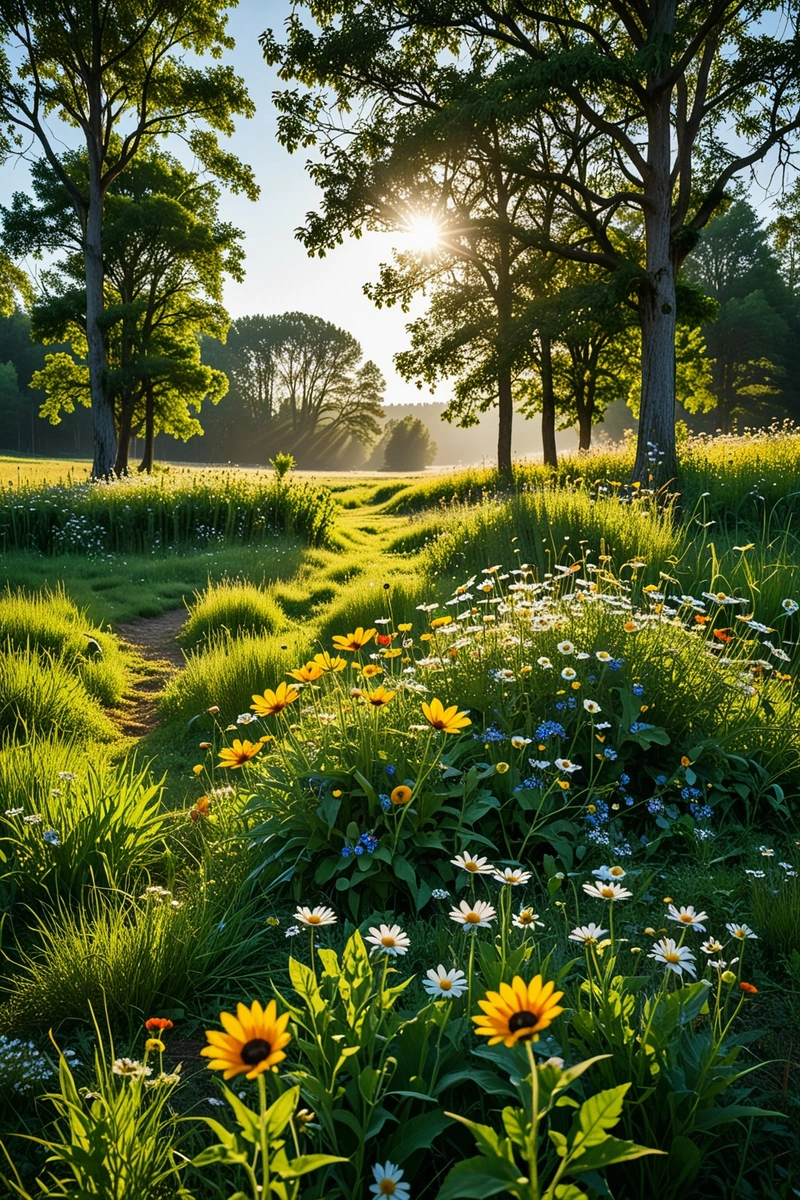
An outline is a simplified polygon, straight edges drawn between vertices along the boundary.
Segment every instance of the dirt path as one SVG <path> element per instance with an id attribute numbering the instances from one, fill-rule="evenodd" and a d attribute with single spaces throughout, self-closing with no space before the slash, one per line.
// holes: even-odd
<path id="1" fill-rule="evenodd" d="M 124 706 L 120 715 L 122 732 L 129 737 L 143 737 L 158 724 L 157 697 L 171 676 L 184 665 L 184 657 L 175 639 L 187 617 L 186 610 L 182 608 L 166 612 L 157 617 L 139 619 L 118 625 L 117 632 L 122 640 L 133 646 L 149 665 L 148 671 L 138 678 L 124 700 Z"/>

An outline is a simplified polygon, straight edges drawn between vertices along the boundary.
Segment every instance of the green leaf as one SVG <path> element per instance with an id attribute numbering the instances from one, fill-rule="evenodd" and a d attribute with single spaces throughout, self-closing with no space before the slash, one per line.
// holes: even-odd
<path id="1" fill-rule="evenodd" d="M 528 1122 L 524 1110 L 508 1106 L 502 1110 L 502 1119 L 506 1133 L 513 1143 L 521 1147 L 526 1144 Z"/>
<path id="2" fill-rule="evenodd" d="M 662 1155 L 666 1152 L 637 1145 L 634 1143 L 615 1138 L 609 1135 L 604 1135 L 604 1140 L 580 1153 L 578 1157 L 570 1160 L 566 1168 L 567 1174 L 602 1169 L 616 1163 L 633 1160 L 646 1155 Z"/>
<path id="3" fill-rule="evenodd" d="M 299 1087 L 294 1087 L 289 1089 L 274 1102 L 266 1111 L 266 1117 L 267 1135 L 270 1140 L 280 1136 L 292 1117 L 296 1109 L 299 1096 Z"/>
<path id="4" fill-rule="evenodd" d="M 429 1148 L 435 1139 L 450 1124 L 447 1118 L 441 1110 L 427 1112 L 403 1122 L 387 1141 L 382 1142 L 381 1154 L 391 1161 L 401 1164 L 413 1155 Z"/>
<path id="5" fill-rule="evenodd" d="M 631 1086 L 629 1082 L 610 1089 L 606 1089 L 587 1099 L 581 1106 L 569 1136 L 569 1157 L 573 1158 L 582 1153 L 589 1147 L 602 1143 L 607 1136 L 607 1131 L 617 1124 L 620 1118 L 625 1095 Z"/>
<path id="6" fill-rule="evenodd" d="M 518 1197 L 525 1195 L 523 1188 L 527 1187 L 528 1181 L 519 1174 L 518 1168 L 507 1160 L 479 1156 L 458 1163 L 449 1173 L 435 1200 L 480 1200 L 506 1192 Z"/>
<path id="7" fill-rule="evenodd" d="M 346 1158 L 324 1154 L 312 1154 L 298 1157 L 290 1161 L 287 1167 L 280 1172 L 282 1179 L 294 1179 L 325 1166 L 335 1163 L 349 1161 Z"/>

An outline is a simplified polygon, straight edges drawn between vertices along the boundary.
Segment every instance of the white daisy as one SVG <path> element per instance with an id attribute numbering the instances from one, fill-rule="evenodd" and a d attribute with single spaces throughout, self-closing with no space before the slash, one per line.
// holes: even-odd
<path id="1" fill-rule="evenodd" d="M 722 944 L 715 938 L 709 938 L 701 944 L 701 950 L 706 954 L 715 954 L 721 952 L 723 948 Z"/>
<path id="2" fill-rule="evenodd" d="M 792 599 L 784 599 L 781 606 L 785 612 L 791 615 L 797 612 L 799 607 L 798 602 Z"/>
<path id="3" fill-rule="evenodd" d="M 410 1200 L 410 1185 L 401 1181 L 404 1173 L 402 1169 L 388 1161 L 383 1164 L 376 1164 L 373 1169 L 373 1174 L 376 1182 L 370 1186 L 369 1191 L 377 1197 L 392 1196 L 399 1200 Z"/>
<path id="4" fill-rule="evenodd" d="M 538 665 L 544 669 L 552 669 L 553 665 L 550 659 L 544 656 L 537 658 Z"/>
<path id="5" fill-rule="evenodd" d="M 705 932 L 705 926 L 701 923 L 709 919 L 705 912 L 696 913 L 693 906 L 682 907 L 679 909 L 673 904 L 668 905 L 668 919 L 686 926 L 691 926 L 699 932 Z"/>
<path id="6" fill-rule="evenodd" d="M 535 926 L 544 927 L 544 923 L 538 919 L 539 915 L 534 912 L 532 908 L 525 908 L 520 910 L 519 914 L 515 914 L 512 918 L 512 923 L 514 927 L 523 929 L 530 928 Z"/>
<path id="7" fill-rule="evenodd" d="M 583 702 L 583 706 L 586 712 L 593 715 L 599 713 L 601 709 L 600 705 L 596 702 L 586 698 Z"/>
<path id="8" fill-rule="evenodd" d="M 309 927 L 326 926 L 332 925 L 336 923 L 337 919 L 336 915 L 332 909 L 324 906 L 317 906 L 313 909 L 306 907 L 298 907 L 297 911 L 293 914 L 295 920 Z"/>
<path id="9" fill-rule="evenodd" d="M 575 647 L 573 643 L 567 640 L 558 643 L 557 648 L 560 653 L 564 655 L 572 655 L 575 651 Z"/>
<path id="10" fill-rule="evenodd" d="M 694 961 L 694 956 L 687 947 L 677 945 L 674 939 L 664 937 L 654 945 L 648 956 L 664 964 L 670 970 L 680 976 L 685 971 L 693 977 L 697 977 Z"/>
<path id="11" fill-rule="evenodd" d="M 750 939 L 757 940 L 757 935 L 745 924 L 737 925 L 729 922 L 725 927 L 732 936 L 742 941 Z"/>
<path id="12" fill-rule="evenodd" d="M 377 952 L 392 956 L 404 955 L 410 947 L 410 942 L 407 934 L 397 924 L 390 926 L 383 924 L 378 927 L 370 927 L 369 932 L 370 936 L 365 937 L 365 941 L 372 944 L 373 952 Z"/>
<path id="13" fill-rule="evenodd" d="M 459 998 L 467 987 L 466 977 L 463 972 L 455 969 L 445 970 L 444 965 L 440 964 L 437 968 L 428 970 L 426 974 L 428 979 L 423 980 L 423 987 L 428 994 L 443 998 Z"/>
<path id="14" fill-rule="evenodd" d="M 571 774 L 578 770 L 582 769 L 579 764 L 574 764 L 571 760 L 564 758 L 557 758 L 555 761 L 555 766 L 563 772 Z"/>
<path id="15" fill-rule="evenodd" d="M 608 931 L 592 923 L 585 926 L 579 926 L 572 930 L 569 936 L 569 940 L 573 940 L 581 943 L 587 946 L 598 943 L 599 939 L 607 935 Z"/>
<path id="16" fill-rule="evenodd" d="M 576 670 L 570 667 L 566 667 L 561 672 L 561 678 L 567 681 L 571 681 L 577 678 L 577 674 Z"/>
<path id="17" fill-rule="evenodd" d="M 515 886 L 527 883 L 532 876 L 532 872 L 527 872 L 518 868 L 513 868 L 507 867 L 501 871 L 496 869 L 493 875 L 493 879 L 500 883 Z"/>
<path id="18" fill-rule="evenodd" d="M 523 750 L 526 746 L 530 744 L 532 739 L 520 736 L 515 736 L 511 738 L 511 744 L 514 749 L 519 750 Z"/>
<path id="19" fill-rule="evenodd" d="M 586 894 L 594 898 L 610 901 L 622 900 L 632 898 L 632 892 L 613 882 L 602 882 L 595 884 L 588 882 L 583 884 L 583 889 Z"/>
<path id="20" fill-rule="evenodd" d="M 622 880 L 626 875 L 626 871 L 620 866 L 616 865 L 611 867 L 603 866 L 591 872 L 597 878 L 604 881 L 615 880 Z"/>
<path id="21" fill-rule="evenodd" d="M 462 924 L 467 927 L 488 927 L 496 917 L 496 910 L 486 902 L 478 900 L 471 905 L 465 900 L 461 900 L 458 908 L 454 908 L 449 915 L 452 920 Z"/>
<path id="22" fill-rule="evenodd" d="M 495 872 L 495 867 L 484 857 L 474 857 L 466 849 L 462 854 L 458 855 L 452 860 L 450 860 L 452 864 L 474 874 L 490 874 Z"/>

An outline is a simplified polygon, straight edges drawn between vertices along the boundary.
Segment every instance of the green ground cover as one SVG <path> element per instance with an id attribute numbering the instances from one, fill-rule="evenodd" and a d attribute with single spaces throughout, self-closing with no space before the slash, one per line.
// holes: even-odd
<path id="1" fill-rule="evenodd" d="M 394 1194 L 428 1200 L 500 1194 L 561 1197 L 791 1197 L 798 1189 L 796 1029 L 800 1018 L 800 743 L 795 694 L 800 587 L 795 494 L 800 438 L 778 430 L 767 437 L 686 445 L 682 502 L 625 491 L 625 451 L 575 460 L 557 480 L 530 466 L 508 484 L 480 471 L 429 479 L 334 480 L 338 509 L 319 546 L 315 531 L 200 549 L 182 536 L 151 551 L 52 554 L 19 546 L 4 557 L 10 592 L 0 598 L 2 697 L 0 872 L 5 963 L 0 1019 L 0 1098 L 8 1127 L 49 1144 L 4 1138 L 9 1195 L 62 1195 L 117 1170 L 127 1179 L 118 1195 L 218 1197 L 265 1182 L 265 1158 L 287 1194 L 309 1200 L 370 1195 L 375 1161 L 395 1164 Z M 177 607 L 188 610 L 179 641 L 187 660 L 156 698 L 160 721 L 137 743 L 123 733 L 120 715 L 147 664 L 113 632 L 116 623 Z M 238 1003 L 249 1006 L 210 1039 L 242 1072 L 221 1092 L 198 1052 Z M 147 1049 L 144 1022 L 154 1016 L 173 1025 Z M 268 1045 L 246 1080 L 242 1045 Z M 288 1160 L 321 1154 L 295 1182 Z M 258 1130 L 271 1121 L 265 1156 Z M 287 1154 L 272 1146 L 285 1130 Z M 469 1018 L 483 1011 L 486 1034 Z"/>

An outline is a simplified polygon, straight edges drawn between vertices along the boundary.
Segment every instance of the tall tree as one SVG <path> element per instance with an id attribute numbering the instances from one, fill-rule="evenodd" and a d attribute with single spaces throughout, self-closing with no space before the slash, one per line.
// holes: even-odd
<path id="1" fill-rule="evenodd" d="M 168 155 L 151 146 L 112 184 L 106 199 L 104 251 L 105 304 L 104 331 L 107 353 L 106 390 L 111 399 L 117 432 L 116 474 L 127 472 L 130 438 L 137 426 L 146 428 L 146 466 L 152 466 L 153 439 L 158 428 L 183 439 L 203 430 L 187 409 L 198 409 L 205 395 L 216 401 L 228 386 L 221 373 L 201 364 L 198 335 L 226 336 L 228 317 L 221 303 L 224 275 L 242 279 L 241 232 L 218 219 L 219 189 L 201 180 Z M 10 209 L 1 211 L 6 244 L 18 255 L 63 251 L 55 266 L 42 274 L 44 290 L 33 306 L 34 331 L 46 341 L 71 340 L 74 354 L 52 354 L 34 381 L 49 393 L 42 413 L 56 423 L 62 410 L 74 411 L 75 402 L 90 403 L 90 377 L 85 359 L 88 321 L 81 250 L 82 230 L 58 175 L 42 159 L 33 167 L 33 197 L 16 193 Z M 86 153 L 72 152 L 63 156 L 63 165 L 82 187 L 87 175 Z"/>
<path id="2" fill-rule="evenodd" d="M 764 413 L 764 404 L 781 396 L 788 363 L 789 321 L 794 304 L 791 292 L 780 276 L 778 260 L 769 243 L 768 235 L 750 204 L 741 197 L 712 220 L 686 264 L 685 275 L 704 290 L 718 305 L 714 320 L 704 326 L 703 333 L 711 363 L 711 392 L 713 408 L 718 412 L 723 433 L 732 433 L 735 418 L 745 416 L 757 418 Z M 702 402 L 699 396 L 688 402 L 689 411 L 697 411 Z M 701 407 L 710 412 L 708 400 Z"/>
<path id="3" fill-rule="evenodd" d="M 425 92 L 419 76 L 442 51 L 482 73 L 497 54 L 505 64 L 496 95 L 512 108 L 523 98 L 535 101 L 566 131 L 577 113 L 591 129 L 607 164 L 607 172 L 588 179 L 531 164 L 534 177 L 556 190 L 591 235 L 591 243 L 566 245 L 555 236 L 545 244 L 554 253 L 616 272 L 632 269 L 643 345 L 639 439 L 633 478 L 646 482 L 653 474 L 649 444 L 660 446 L 658 482 L 676 475 L 675 425 L 676 274 L 699 234 L 721 204 L 731 181 L 774 150 L 783 159 L 800 124 L 800 7 L 795 0 L 623 0 L 574 6 L 555 0 L 496 5 L 493 0 L 456 0 L 444 6 L 433 0 L 303 0 L 316 28 L 305 28 L 295 12 L 283 46 L 268 32 L 262 40 L 268 60 L 278 64 L 282 77 L 318 91 L 293 90 L 298 140 L 302 141 L 307 120 L 323 102 L 322 89 L 330 89 L 342 114 L 360 104 L 379 108 Z M 613 236 L 618 213 L 632 209 L 642 216 L 646 259 L 632 262 Z"/>
<path id="4" fill-rule="evenodd" d="M 94 476 L 106 477 L 115 465 L 116 447 L 113 408 L 108 389 L 104 318 L 103 208 L 109 187 L 154 140 L 171 134 L 184 138 L 200 163 L 213 174 L 255 199 L 258 192 L 250 170 L 219 145 L 217 134 L 231 134 L 235 115 L 252 116 L 254 109 L 242 81 L 229 66 L 219 64 L 203 69 L 196 62 L 205 55 L 218 58 L 234 44 L 226 31 L 228 0 L 0 0 L 0 114 L 18 140 L 33 139 L 65 189 L 80 227 L 85 286 L 87 360 L 95 436 Z M 88 168 L 85 188 L 80 187 L 63 161 L 61 131 L 49 128 L 48 118 L 54 116 L 78 132 L 85 144 Z"/>

